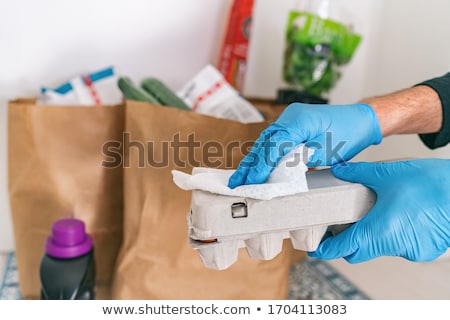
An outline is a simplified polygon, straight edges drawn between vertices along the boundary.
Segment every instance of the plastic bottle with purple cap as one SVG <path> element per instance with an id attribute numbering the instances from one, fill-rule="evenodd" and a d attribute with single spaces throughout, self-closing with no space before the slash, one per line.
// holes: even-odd
<path id="1" fill-rule="evenodd" d="M 52 224 L 52 233 L 47 239 L 45 246 L 46 251 L 41 261 L 40 268 L 41 294 L 41 300 L 91 300 L 95 299 L 95 266 L 93 242 L 91 236 L 85 232 L 85 225 L 83 221 L 72 218 L 58 220 Z"/>

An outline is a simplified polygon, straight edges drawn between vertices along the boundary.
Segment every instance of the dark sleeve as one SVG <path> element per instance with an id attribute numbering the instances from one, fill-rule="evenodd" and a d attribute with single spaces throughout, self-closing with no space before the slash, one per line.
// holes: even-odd
<path id="1" fill-rule="evenodd" d="M 425 145 L 431 149 L 435 149 L 447 145 L 450 141 L 450 72 L 442 76 L 431 79 L 423 82 L 416 85 L 425 85 L 430 87 L 436 91 L 440 98 L 442 106 L 443 116 L 443 120 L 441 129 L 439 132 L 430 134 L 419 134 L 420 138 Z"/>

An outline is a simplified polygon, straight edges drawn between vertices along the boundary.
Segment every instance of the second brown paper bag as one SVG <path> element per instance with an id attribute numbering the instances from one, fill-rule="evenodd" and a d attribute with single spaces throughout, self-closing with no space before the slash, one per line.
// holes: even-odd
<path id="1" fill-rule="evenodd" d="M 192 249 L 188 241 L 186 215 L 190 207 L 191 193 L 180 189 L 173 183 L 171 170 L 176 169 L 190 173 L 193 167 L 235 168 L 263 129 L 267 126 L 268 122 L 247 124 L 139 102 L 127 101 L 125 130 L 123 138 L 123 159 L 116 151 L 120 144 L 110 144 L 110 166 L 124 165 L 124 238 L 117 262 L 113 286 L 113 299 L 286 299 L 291 255 L 287 248 L 273 260 L 263 261 L 250 258 L 244 249 L 240 249 L 238 261 L 229 268 L 221 271 L 205 268 L 196 251 Z"/>

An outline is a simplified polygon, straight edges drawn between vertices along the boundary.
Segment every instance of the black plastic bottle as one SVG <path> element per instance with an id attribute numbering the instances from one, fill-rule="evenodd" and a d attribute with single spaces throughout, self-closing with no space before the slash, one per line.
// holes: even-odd
<path id="1" fill-rule="evenodd" d="M 95 264 L 93 252 L 93 242 L 91 236 L 86 233 L 83 221 L 76 219 L 62 219 L 55 222 L 52 226 L 52 234 L 47 239 L 45 247 L 46 252 L 42 259 L 40 267 L 41 295 L 41 300 L 91 300 L 95 299 Z"/>

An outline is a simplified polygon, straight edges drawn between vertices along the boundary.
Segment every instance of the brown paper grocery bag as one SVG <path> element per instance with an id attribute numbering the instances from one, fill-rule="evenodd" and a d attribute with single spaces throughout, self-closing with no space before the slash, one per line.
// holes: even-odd
<path id="1" fill-rule="evenodd" d="M 101 147 L 109 141 L 122 138 L 124 122 L 124 106 L 48 106 L 36 105 L 34 99 L 21 99 L 9 102 L 8 113 L 8 147 L 9 193 L 21 295 L 26 299 L 38 299 L 40 292 L 39 267 L 44 250 L 45 240 L 50 233 L 52 223 L 59 218 L 74 217 L 84 220 L 87 231 L 93 236 L 96 264 L 97 298 L 109 299 L 114 264 L 122 239 L 123 206 L 122 177 L 122 168 L 111 169 L 101 165 L 106 158 Z"/>
<path id="2" fill-rule="evenodd" d="M 243 248 L 240 252 L 238 261 L 229 268 L 221 271 L 206 268 L 188 242 L 186 215 L 190 207 L 191 193 L 180 189 L 173 183 L 171 170 L 176 169 L 191 173 L 192 167 L 201 166 L 221 168 L 236 168 L 246 151 L 241 149 L 249 148 L 268 123 L 245 124 L 166 107 L 151 105 L 145 103 L 126 101 L 126 125 L 123 139 L 124 195 L 124 239 L 117 262 L 113 285 L 113 299 L 287 299 L 290 259 L 289 251 L 285 250 L 274 259 L 269 261 L 263 261 L 250 258 Z M 110 159 L 112 164 L 120 162 L 117 154 L 116 159 Z"/>

